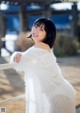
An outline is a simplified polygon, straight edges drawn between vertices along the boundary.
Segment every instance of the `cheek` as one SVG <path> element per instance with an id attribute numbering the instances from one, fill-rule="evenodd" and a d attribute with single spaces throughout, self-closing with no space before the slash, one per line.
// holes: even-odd
<path id="1" fill-rule="evenodd" d="M 44 33 L 40 33 L 41 40 L 44 40 L 46 36 L 46 35 L 45 31 Z"/>

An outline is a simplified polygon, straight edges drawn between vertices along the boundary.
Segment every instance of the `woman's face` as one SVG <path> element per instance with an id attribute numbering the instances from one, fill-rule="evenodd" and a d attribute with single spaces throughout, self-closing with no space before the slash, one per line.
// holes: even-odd
<path id="1" fill-rule="evenodd" d="M 46 37 L 46 33 L 44 24 L 39 25 L 41 26 L 33 25 L 31 32 L 32 36 L 32 38 L 35 42 L 39 42 L 44 41 L 42 40 Z"/>

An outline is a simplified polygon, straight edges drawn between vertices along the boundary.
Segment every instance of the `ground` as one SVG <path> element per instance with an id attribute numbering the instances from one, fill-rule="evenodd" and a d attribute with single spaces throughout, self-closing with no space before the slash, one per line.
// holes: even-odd
<path id="1" fill-rule="evenodd" d="M 9 69 L 5 70 L 1 70 L 0 73 L 0 101 L 1 101 L 5 99 L 11 98 L 16 96 L 24 94 L 24 83 L 23 79 L 24 77 L 22 73 L 18 73 L 14 70 L 12 69 Z M 80 104 L 80 86 L 79 88 L 80 82 L 80 56 L 76 56 L 72 57 L 68 57 L 62 58 L 58 58 L 57 61 L 59 64 L 63 75 L 73 86 L 76 89 L 77 93 L 77 99 L 76 106 L 79 106 Z M 25 113 L 25 99 L 23 96 L 23 98 L 11 101 L 5 101 L 7 102 L 0 103 L 0 110 L 1 108 L 1 107 L 6 108 L 6 113 Z M 0 57 L 0 64 L 9 62 L 10 58 L 11 57 Z"/>

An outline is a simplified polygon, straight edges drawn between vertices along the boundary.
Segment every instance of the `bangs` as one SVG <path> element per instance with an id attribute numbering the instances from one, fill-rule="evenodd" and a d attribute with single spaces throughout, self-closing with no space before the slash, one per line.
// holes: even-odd
<path id="1" fill-rule="evenodd" d="M 37 21 L 33 24 L 33 26 L 37 25 L 39 28 L 42 24 L 42 27 L 43 25 L 45 30 L 45 24 L 41 21 L 39 20 Z"/>

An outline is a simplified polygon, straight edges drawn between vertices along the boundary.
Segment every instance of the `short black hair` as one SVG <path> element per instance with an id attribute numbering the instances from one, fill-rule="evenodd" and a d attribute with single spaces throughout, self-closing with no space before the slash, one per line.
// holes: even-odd
<path id="1" fill-rule="evenodd" d="M 56 37 L 56 28 L 54 24 L 50 19 L 44 18 L 40 18 L 38 19 L 34 22 L 33 27 L 34 25 L 41 26 L 39 25 L 44 24 L 46 33 L 46 37 L 45 38 L 42 42 L 43 42 L 49 45 L 50 49 L 51 48 L 55 45 L 54 44 Z"/>

